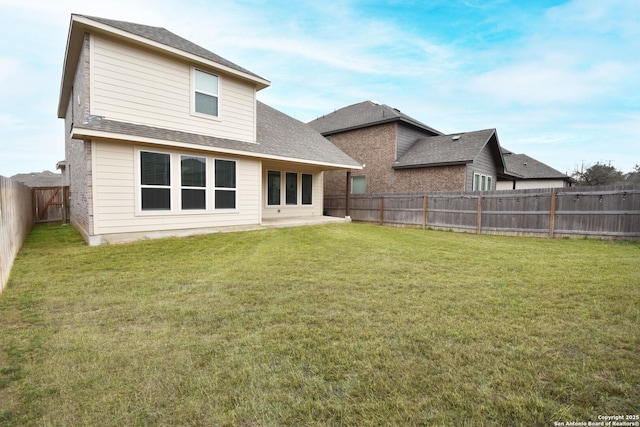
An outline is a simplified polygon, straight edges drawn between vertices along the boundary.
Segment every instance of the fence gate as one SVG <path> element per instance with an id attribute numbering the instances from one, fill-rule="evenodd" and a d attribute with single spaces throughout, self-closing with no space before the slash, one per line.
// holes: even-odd
<path id="1" fill-rule="evenodd" d="M 33 200 L 35 216 L 35 222 L 39 223 L 48 222 L 64 222 L 68 221 L 69 215 L 69 186 L 63 187 L 43 187 L 33 188 Z"/>

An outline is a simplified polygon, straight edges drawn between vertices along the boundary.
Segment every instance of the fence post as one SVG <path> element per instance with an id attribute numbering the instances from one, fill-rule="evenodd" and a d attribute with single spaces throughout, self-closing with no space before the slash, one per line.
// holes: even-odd
<path id="1" fill-rule="evenodd" d="M 553 239 L 554 237 L 555 220 L 556 206 L 556 192 L 552 190 L 550 197 L 551 197 L 550 204 L 549 230 L 549 239 Z"/>
<path id="2" fill-rule="evenodd" d="M 383 225 L 384 219 L 384 197 L 380 197 L 380 225 Z"/>
<path id="3" fill-rule="evenodd" d="M 482 209 L 482 196 L 478 195 L 477 206 L 477 234 L 480 234 L 481 232 Z"/>
<path id="4" fill-rule="evenodd" d="M 349 218 L 350 216 L 350 204 L 351 182 L 351 171 L 347 171 L 346 185 L 345 210 L 345 218 Z"/>
<path id="5" fill-rule="evenodd" d="M 424 195 L 423 198 L 423 229 L 426 229 L 427 221 L 427 195 Z"/>

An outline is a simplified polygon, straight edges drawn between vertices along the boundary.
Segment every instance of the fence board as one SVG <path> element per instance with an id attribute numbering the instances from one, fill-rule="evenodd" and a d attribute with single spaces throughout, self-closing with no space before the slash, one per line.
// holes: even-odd
<path id="1" fill-rule="evenodd" d="M 23 184 L 16 182 L 4 177 L 0 176 L 0 293 L 8 281 L 11 269 L 16 256 L 31 230 L 33 226 L 34 220 L 31 189 Z"/>
<path id="2" fill-rule="evenodd" d="M 640 240 L 640 185 L 628 186 L 587 187 L 575 188 L 518 190 L 483 192 L 454 192 L 352 195 L 350 199 L 350 212 L 353 220 L 379 223 L 439 228 L 497 234 L 511 234 L 555 237 L 584 236 Z M 342 217 L 346 211 L 346 196 L 325 196 L 325 214 Z"/>

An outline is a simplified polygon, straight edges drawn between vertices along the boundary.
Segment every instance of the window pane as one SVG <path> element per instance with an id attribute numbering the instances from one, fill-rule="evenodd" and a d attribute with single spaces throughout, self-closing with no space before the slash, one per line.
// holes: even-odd
<path id="1" fill-rule="evenodd" d="M 164 188 L 142 188 L 142 210 L 170 210 L 170 189 Z"/>
<path id="2" fill-rule="evenodd" d="M 313 176 L 309 174 L 302 174 L 302 205 L 308 205 L 312 204 L 313 196 L 312 197 L 313 181 Z"/>
<path id="3" fill-rule="evenodd" d="M 492 177 L 488 176 L 487 179 L 487 190 L 490 191 L 492 190 Z"/>
<path id="4" fill-rule="evenodd" d="M 267 197 L 268 201 L 268 205 L 280 205 L 280 184 L 281 186 L 280 177 L 280 171 L 268 171 L 268 177 L 267 181 L 268 189 L 268 195 Z"/>
<path id="5" fill-rule="evenodd" d="M 141 167 L 140 169 L 142 185 L 155 185 L 170 186 L 170 155 L 162 153 L 140 152 Z"/>
<path id="6" fill-rule="evenodd" d="M 235 209 L 236 205 L 236 191 L 232 190 L 215 190 L 215 209 Z"/>
<path id="7" fill-rule="evenodd" d="M 206 190 L 182 189 L 182 209 L 185 210 L 195 209 L 199 210 L 203 210 L 206 208 L 206 204 L 205 200 L 206 196 Z"/>
<path id="8" fill-rule="evenodd" d="M 486 176 L 482 175 L 481 178 L 481 185 L 479 189 L 481 190 L 485 190 L 486 186 Z"/>
<path id="9" fill-rule="evenodd" d="M 195 70 L 195 90 L 201 92 L 205 92 L 212 95 L 218 95 L 218 77 L 212 74 L 207 73 L 199 70 Z"/>
<path id="10" fill-rule="evenodd" d="M 286 205 L 297 205 L 297 173 L 293 173 L 287 172 L 286 175 Z"/>
<path id="11" fill-rule="evenodd" d="M 352 194 L 364 194 L 366 191 L 366 177 L 362 176 L 358 177 L 352 177 Z"/>
<path id="12" fill-rule="evenodd" d="M 206 187 L 206 159 L 202 157 L 182 156 L 181 159 L 181 167 L 182 187 Z"/>
<path id="13" fill-rule="evenodd" d="M 473 191 L 478 191 L 480 188 L 480 176 L 479 174 L 475 174 L 474 176 Z"/>
<path id="14" fill-rule="evenodd" d="M 195 94 L 195 108 L 196 112 L 210 115 L 217 116 L 218 114 L 218 99 L 217 97 L 204 94 L 197 92 Z"/>
<path id="15" fill-rule="evenodd" d="M 236 188 L 236 161 L 219 160 L 215 159 L 215 187 L 220 188 Z"/>

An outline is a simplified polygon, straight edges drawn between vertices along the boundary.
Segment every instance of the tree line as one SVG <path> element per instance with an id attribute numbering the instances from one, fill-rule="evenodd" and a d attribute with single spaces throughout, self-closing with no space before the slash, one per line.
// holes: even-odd
<path id="1" fill-rule="evenodd" d="M 636 164 L 632 172 L 624 173 L 611 165 L 599 162 L 587 168 L 576 169 L 572 174 L 572 177 L 578 181 L 578 185 L 593 186 L 609 185 L 628 184 L 633 184 L 640 183 L 640 164 Z"/>

